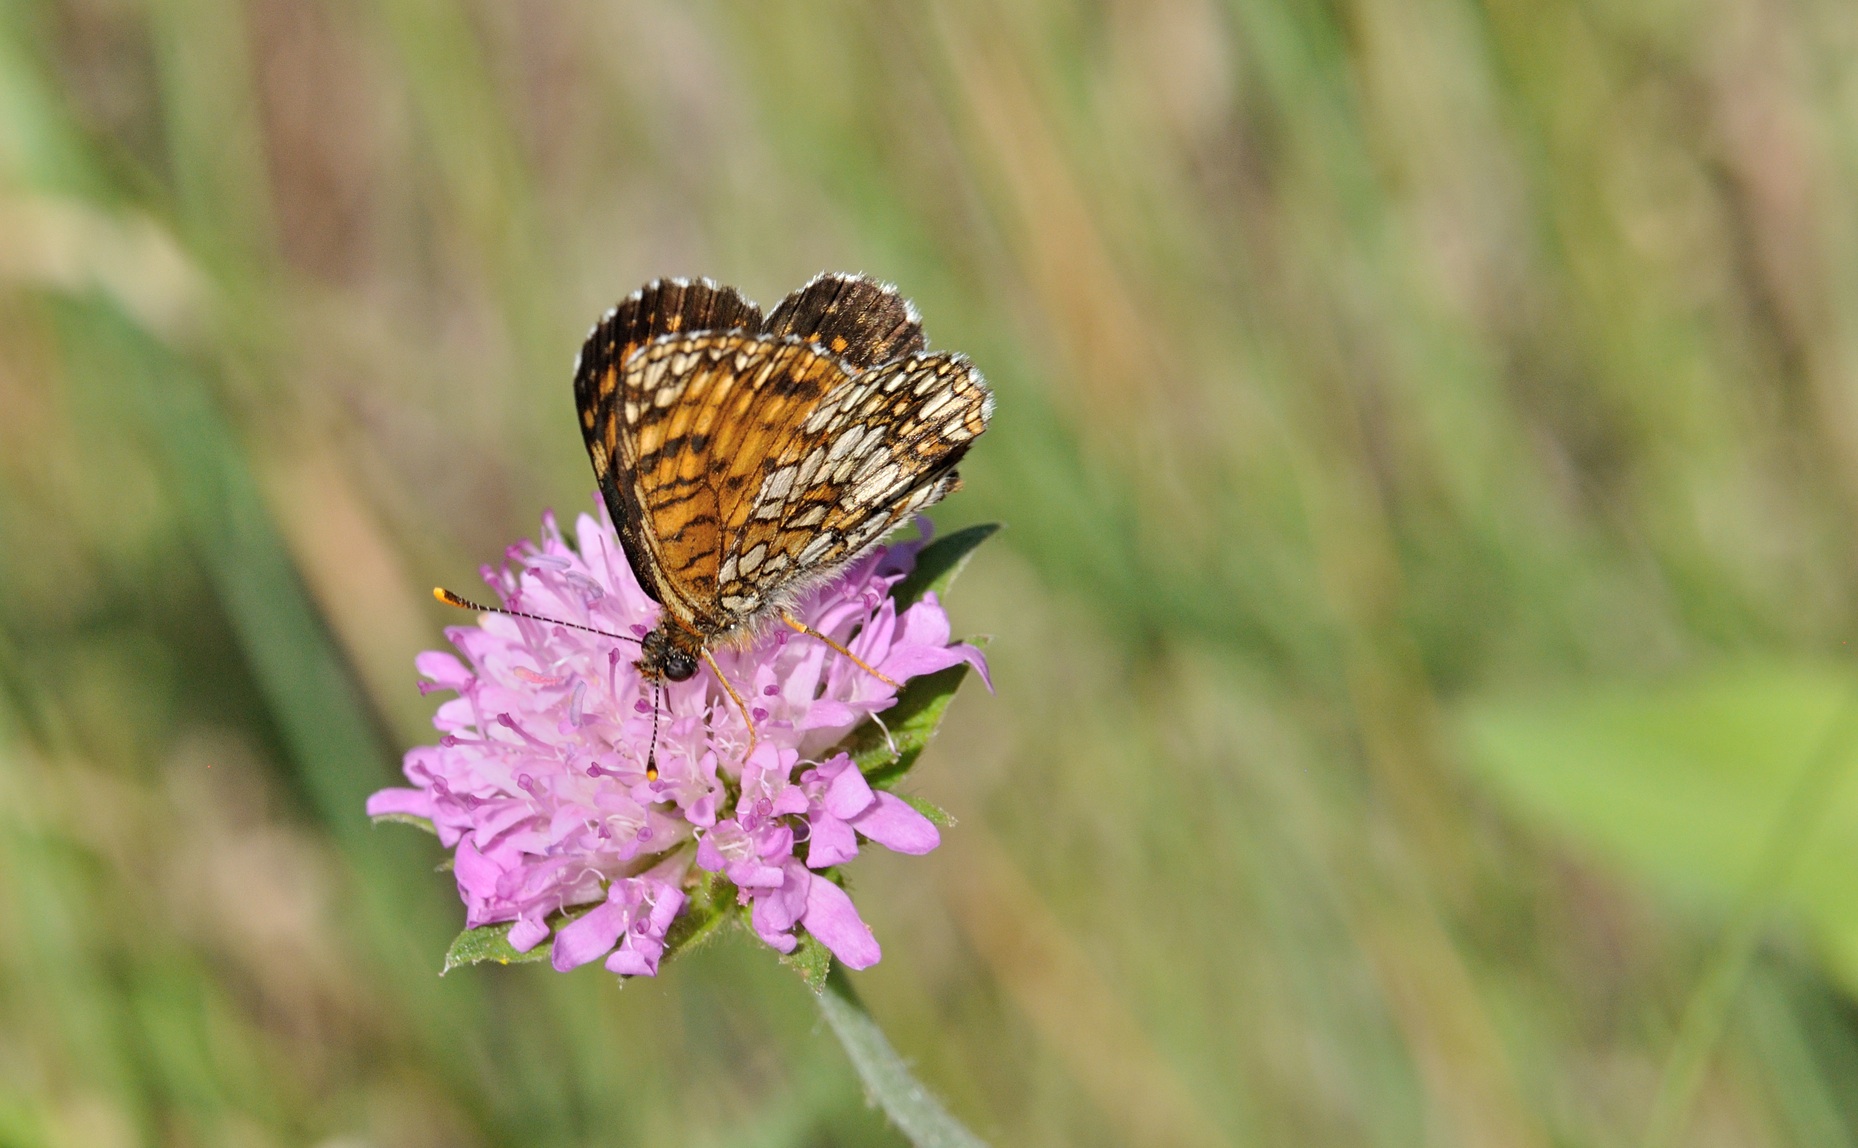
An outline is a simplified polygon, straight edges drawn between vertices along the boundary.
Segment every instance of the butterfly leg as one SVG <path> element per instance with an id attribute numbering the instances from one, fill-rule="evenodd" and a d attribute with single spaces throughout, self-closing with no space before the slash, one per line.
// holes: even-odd
<path id="1" fill-rule="evenodd" d="M 757 746 L 758 740 L 754 720 L 748 708 L 706 648 L 702 653 L 702 657 L 716 679 L 722 686 L 741 714 L 748 730 L 749 742 L 743 756 L 744 763 Z"/>
<path id="2" fill-rule="evenodd" d="M 795 631 L 815 637 L 871 675 L 894 689 L 902 689 L 901 684 L 880 672 L 852 653 L 848 648 L 795 618 L 783 610 L 781 616 L 783 622 Z"/>

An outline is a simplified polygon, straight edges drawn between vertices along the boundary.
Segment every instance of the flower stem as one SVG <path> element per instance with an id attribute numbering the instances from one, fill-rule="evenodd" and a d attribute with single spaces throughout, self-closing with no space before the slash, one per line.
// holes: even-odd
<path id="1" fill-rule="evenodd" d="M 964 1127 L 923 1084 L 916 1080 L 862 1003 L 844 971 L 835 960 L 822 991 L 816 995 L 823 1016 L 843 1046 L 866 1089 L 916 1148 L 986 1148 L 985 1143 Z"/>

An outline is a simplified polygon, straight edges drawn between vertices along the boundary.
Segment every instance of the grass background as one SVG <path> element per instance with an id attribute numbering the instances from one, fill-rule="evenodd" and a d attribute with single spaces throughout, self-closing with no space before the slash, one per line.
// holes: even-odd
<path id="1" fill-rule="evenodd" d="M 923 310 L 932 344 L 969 352 L 999 392 L 999 415 L 940 522 L 1005 521 L 951 598 L 959 628 L 989 633 L 998 697 L 965 693 L 913 784 L 962 820 L 931 859 L 866 858 L 855 874 L 887 958 L 856 981 L 894 1041 L 965 1121 L 1000 1145 L 1858 1145 L 1858 794 L 1844 784 L 1858 541 L 1858 17 L 1844 0 L 931 0 L 378 0 L 8 0 L 0 5 L 0 1146 L 895 1145 L 796 981 L 749 944 L 719 944 L 622 991 L 598 969 L 484 968 L 433 976 L 462 913 L 429 839 L 364 821 L 361 801 L 431 729 L 410 662 L 450 622 L 426 588 L 463 589 L 542 513 L 591 506 L 568 376 L 581 333 L 611 302 L 653 276 L 710 274 L 769 304 L 823 267 L 897 281 Z"/>

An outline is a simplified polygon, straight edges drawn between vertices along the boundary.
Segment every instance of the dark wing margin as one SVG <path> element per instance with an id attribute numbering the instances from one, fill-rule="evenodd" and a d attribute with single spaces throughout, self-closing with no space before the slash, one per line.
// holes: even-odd
<path id="1" fill-rule="evenodd" d="M 864 370 L 920 352 L 926 345 L 916 309 L 891 286 L 863 276 L 823 273 L 784 299 L 770 314 L 762 330 L 772 336 L 792 336 L 821 346 L 854 368 Z"/>
<path id="2" fill-rule="evenodd" d="M 655 280 L 630 295 L 603 316 L 590 332 L 577 359 L 574 385 L 578 419 L 601 492 L 637 579 L 646 593 L 662 604 L 663 595 L 641 534 L 643 514 L 631 474 L 621 474 L 619 436 L 623 433 L 618 396 L 621 366 L 638 348 L 656 338 L 680 332 L 743 330 L 753 334 L 763 323 L 760 309 L 733 289 L 707 280 Z"/>
<path id="3" fill-rule="evenodd" d="M 761 330 L 761 310 L 733 289 L 706 279 L 692 281 L 674 279 L 652 281 L 609 310 L 589 333 L 576 363 L 575 395 L 583 433 L 591 442 L 601 403 L 609 401 L 617 386 L 618 368 L 642 345 L 666 334 L 740 330 L 752 334 Z"/>

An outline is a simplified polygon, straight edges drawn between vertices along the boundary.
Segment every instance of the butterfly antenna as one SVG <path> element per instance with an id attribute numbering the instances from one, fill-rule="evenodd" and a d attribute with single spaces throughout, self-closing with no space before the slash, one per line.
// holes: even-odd
<path id="1" fill-rule="evenodd" d="M 636 644 L 642 644 L 641 639 L 541 615 L 481 604 L 464 598 L 443 587 L 434 587 L 433 594 L 435 599 L 445 604 L 459 608 L 500 614 L 564 626 L 590 633 Z"/>
<path id="2" fill-rule="evenodd" d="M 652 684 L 652 701 L 653 723 L 646 764 L 646 776 L 648 781 L 656 781 L 659 775 L 655 757 L 655 749 L 659 726 L 659 713 L 660 683 L 654 678 Z"/>

